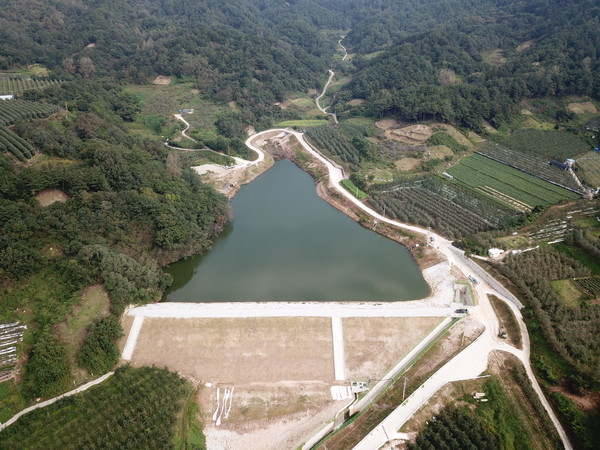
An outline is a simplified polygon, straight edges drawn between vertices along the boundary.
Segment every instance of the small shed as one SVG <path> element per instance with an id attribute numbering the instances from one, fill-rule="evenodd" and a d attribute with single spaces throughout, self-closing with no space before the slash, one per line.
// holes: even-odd
<path id="1" fill-rule="evenodd" d="M 490 248 L 488 251 L 488 253 L 489 257 L 493 258 L 497 258 L 503 254 L 504 252 L 504 250 L 499 248 Z"/>
<path id="2" fill-rule="evenodd" d="M 552 166 L 558 167 L 559 168 L 563 170 L 567 170 L 569 169 L 569 165 L 556 160 L 552 160 L 548 163 Z"/>

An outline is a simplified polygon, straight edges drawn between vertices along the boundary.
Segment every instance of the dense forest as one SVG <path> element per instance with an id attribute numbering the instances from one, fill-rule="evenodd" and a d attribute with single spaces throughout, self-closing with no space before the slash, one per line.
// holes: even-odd
<path id="1" fill-rule="evenodd" d="M 474 130 L 481 130 L 483 119 L 497 126 L 507 121 L 514 112 L 515 105 L 524 98 L 563 95 L 582 95 L 600 99 L 600 58 L 598 52 L 600 44 L 599 9 L 597 2 L 584 0 L 567 3 L 541 0 L 528 2 L 513 2 L 499 1 L 479 2 L 471 9 L 468 4 L 474 2 L 443 2 L 449 10 L 453 4 L 463 5 L 469 13 L 450 18 L 438 27 L 403 36 L 373 59 L 358 57 L 353 60 L 358 72 L 346 90 L 340 93 L 338 110 L 342 109 L 343 102 L 355 98 L 366 99 L 367 103 L 358 108 L 346 107 L 346 114 L 371 114 L 377 116 L 394 114 L 408 121 L 431 119 L 455 123 Z M 387 28 L 380 23 L 371 25 L 370 31 L 375 35 L 378 27 Z"/>

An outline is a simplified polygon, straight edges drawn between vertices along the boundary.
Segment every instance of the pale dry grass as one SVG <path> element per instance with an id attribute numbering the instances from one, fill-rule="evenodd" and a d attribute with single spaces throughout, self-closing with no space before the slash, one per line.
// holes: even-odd
<path id="1" fill-rule="evenodd" d="M 574 113 L 579 115 L 589 113 L 594 114 L 598 113 L 598 109 L 596 107 L 592 102 L 588 101 L 589 102 L 571 103 L 567 106 L 568 110 Z"/>
<path id="2" fill-rule="evenodd" d="M 440 128 L 452 137 L 458 144 L 463 145 L 469 148 L 473 147 L 473 143 L 464 135 L 460 132 L 453 126 L 441 123 L 437 123 L 432 125 L 433 128 Z"/>
<path id="3" fill-rule="evenodd" d="M 167 76 L 159 75 L 152 81 L 152 84 L 157 85 L 161 85 L 166 86 L 171 84 L 172 77 L 171 76 Z"/>
<path id="4" fill-rule="evenodd" d="M 450 148 L 444 145 L 438 145 L 434 146 L 428 147 L 424 154 L 424 160 L 438 159 L 442 159 L 447 156 L 452 156 L 453 152 Z"/>
<path id="5" fill-rule="evenodd" d="M 420 165 L 421 161 L 421 160 L 417 158 L 408 157 L 400 159 L 394 162 L 395 167 L 400 170 L 403 171 L 409 171 L 414 169 Z"/>

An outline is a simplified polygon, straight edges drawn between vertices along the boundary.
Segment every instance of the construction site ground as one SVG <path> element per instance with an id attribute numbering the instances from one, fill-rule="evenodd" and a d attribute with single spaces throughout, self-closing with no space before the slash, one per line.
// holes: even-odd
<path id="1" fill-rule="evenodd" d="M 261 448 L 266 449 L 295 448 L 313 433 L 332 419 L 335 414 L 349 400 L 337 401 L 332 400 L 331 386 L 349 383 L 335 380 L 331 318 L 319 317 L 201 318 L 185 319 L 145 318 L 131 362 L 135 365 L 154 365 L 174 370 L 201 386 L 198 395 L 209 449 Z M 377 380 L 430 332 L 442 319 L 438 317 L 384 318 L 343 318 L 346 373 L 347 380 Z M 225 389 L 234 389 L 230 414 L 218 427 L 212 418 L 217 405 L 217 388 L 222 398 Z M 125 328 L 130 329 L 128 318 Z"/>

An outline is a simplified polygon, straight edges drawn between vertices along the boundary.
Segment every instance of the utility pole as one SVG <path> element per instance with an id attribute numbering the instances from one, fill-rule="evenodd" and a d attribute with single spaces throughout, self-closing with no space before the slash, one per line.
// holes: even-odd
<path id="1" fill-rule="evenodd" d="M 408 377 L 404 376 L 404 380 L 403 395 L 403 402 L 405 399 L 405 395 L 407 380 L 407 378 Z"/>

